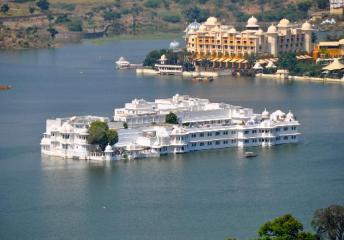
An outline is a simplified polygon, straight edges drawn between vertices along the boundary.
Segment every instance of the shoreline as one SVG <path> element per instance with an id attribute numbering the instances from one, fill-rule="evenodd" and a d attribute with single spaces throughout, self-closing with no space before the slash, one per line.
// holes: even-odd
<path id="1" fill-rule="evenodd" d="M 283 80 L 291 80 L 295 81 L 312 82 L 332 83 L 340 83 L 344 84 L 344 80 L 339 79 L 329 78 L 324 77 L 324 78 L 317 77 L 299 76 L 290 76 L 280 77 L 279 75 L 273 74 L 264 74 L 260 73 L 255 75 L 257 76 L 255 77 L 264 79 Z"/>

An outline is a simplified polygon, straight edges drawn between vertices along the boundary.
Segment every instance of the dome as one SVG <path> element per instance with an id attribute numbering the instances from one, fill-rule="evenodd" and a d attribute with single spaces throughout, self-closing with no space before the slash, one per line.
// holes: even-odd
<path id="1" fill-rule="evenodd" d="M 200 28 L 201 24 L 199 23 L 195 20 L 195 21 L 189 24 L 185 31 L 186 32 L 188 33 L 192 31 L 196 31 Z"/>
<path id="2" fill-rule="evenodd" d="M 270 117 L 270 119 L 276 122 L 279 121 L 284 120 L 284 119 L 286 115 L 285 113 L 280 110 L 276 110 L 278 111 L 273 112 Z"/>
<path id="3" fill-rule="evenodd" d="M 264 33 L 262 29 L 260 29 L 254 34 L 257 35 L 263 35 Z"/>
<path id="4" fill-rule="evenodd" d="M 165 54 L 163 54 L 160 59 L 160 61 L 167 61 L 167 58 Z"/>
<path id="5" fill-rule="evenodd" d="M 261 115 L 262 115 L 262 118 L 267 118 L 265 119 L 269 118 L 269 112 L 265 109 L 267 108 L 265 108 Z"/>
<path id="6" fill-rule="evenodd" d="M 276 26 L 272 25 L 270 26 L 269 27 L 267 31 L 269 33 L 277 33 L 277 29 Z"/>
<path id="7" fill-rule="evenodd" d="M 214 25 L 218 24 L 218 22 L 217 18 L 213 17 L 209 17 L 206 21 L 206 24 L 209 25 Z"/>
<path id="8" fill-rule="evenodd" d="M 257 18 L 256 18 L 253 16 L 248 19 L 246 27 L 258 27 L 259 25 L 258 26 L 258 22 Z"/>
<path id="9" fill-rule="evenodd" d="M 62 129 L 62 132 L 69 133 L 73 131 L 73 128 L 69 123 L 65 122 L 66 123 L 63 123 L 62 127 L 61 131 Z"/>
<path id="10" fill-rule="evenodd" d="M 229 31 L 230 34 L 236 34 L 237 32 L 235 28 L 233 26 Z"/>
<path id="11" fill-rule="evenodd" d="M 280 20 L 279 25 L 278 23 L 278 27 L 288 27 L 290 23 L 290 21 L 289 20 L 284 18 L 285 19 Z"/>
<path id="12" fill-rule="evenodd" d="M 294 116 L 292 112 L 289 110 L 288 114 L 286 115 L 286 119 L 287 121 L 291 121 L 294 120 Z"/>
<path id="13" fill-rule="evenodd" d="M 180 45 L 179 42 L 174 40 L 174 41 L 171 42 L 169 46 L 171 50 L 172 49 L 176 49 L 179 48 Z"/>
<path id="14" fill-rule="evenodd" d="M 170 137 L 169 136 L 169 134 L 167 130 L 166 129 L 166 128 L 161 127 L 157 127 L 155 128 L 156 134 L 156 136 L 162 138 Z"/>
<path id="15" fill-rule="evenodd" d="M 312 28 L 311 24 L 307 21 L 303 24 L 302 25 L 301 29 L 305 31 L 313 30 L 312 29 Z"/>
<path id="16" fill-rule="evenodd" d="M 105 149 L 105 152 L 113 152 L 113 151 L 112 147 L 108 144 Z"/>
<path id="17" fill-rule="evenodd" d="M 201 25 L 199 28 L 199 31 L 206 31 L 206 26 L 205 25 Z"/>

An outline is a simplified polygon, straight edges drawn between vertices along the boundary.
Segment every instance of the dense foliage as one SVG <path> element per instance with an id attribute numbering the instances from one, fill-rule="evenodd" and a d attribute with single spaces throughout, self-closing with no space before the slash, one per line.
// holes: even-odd
<path id="1" fill-rule="evenodd" d="M 107 144 L 113 145 L 114 144 L 118 142 L 118 136 L 117 131 L 113 130 L 114 129 L 109 129 L 107 123 L 100 121 L 95 121 L 93 122 L 92 122 L 88 131 L 89 134 L 87 140 L 89 144 L 95 144 L 100 146 L 102 150 L 104 150 Z"/>
<path id="2" fill-rule="evenodd" d="M 322 72 L 322 66 L 313 62 L 306 61 L 306 62 L 302 61 L 298 61 L 296 57 L 296 53 L 288 52 L 284 53 L 280 53 L 277 63 L 278 68 L 282 69 L 286 69 L 293 75 L 302 75 L 306 76 L 317 77 L 321 76 Z"/>
<path id="3" fill-rule="evenodd" d="M 10 10 L 8 9 L 10 9 L 8 4 L 3 4 L 0 9 L 1 12 L 6 13 Z"/>
<path id="4" fill-rule="evenodd" d="M 312 222 L 311 223 L 318 236 L 322 239 L 331 240 L 344 240 L 344 206 L 334 205 L 332 205 L 328 207 L 323 209 L 319 209 L 315 211 Z"/>
<path id="5" fill-rule="evenodd" d="M 170 113 L 166 115 L 165 122 L 169 124 L 178 124 L 178 120 L 177 115 L 171 112 Z"/>
<path id="6" fill-rule="evenodd" d="M 48 1 L 46 0 L 38 0 L 36 4 L 42 11 L 44 11 L 48 10 L 50 5 Z"/>
<path id="7" fill-rule="evenodd" d="M 315 235 L 307 232 L 303 232 L 303 225 L 296 219 L 290 214 L 285 215 L 281 216 L 274 219 L 265 223 L 259 228 L 258 232 L 259 238 L 256 240 L 316 240 Z"/>
<path id="8" fill-rule="evenodd" d="M 68 21 L 67 26 L 68 26 L 68 30 L 74 32 L 79 32 L 83 31 L 83 27 L 81 19 L 77 17 L 74 17 L 69 20 L 71 21 Z"/>
<path id="9" fill-rule="evenodd" d="M 159 50 L 154 50 L 148 53 L 148 54 L 144 60 L 143 65 L 145 66 L 149 66 L 153 67 L 158 61 L 163 54 L 165 54 L 167 58 L 167 60 L 166 64 L 177 64 L 177 55 L 170 50 L 165 49 L 161 49 Z"/>

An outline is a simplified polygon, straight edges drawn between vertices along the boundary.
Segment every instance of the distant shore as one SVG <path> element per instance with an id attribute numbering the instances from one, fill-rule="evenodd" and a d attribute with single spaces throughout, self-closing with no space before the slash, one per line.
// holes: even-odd
<path id="1" fill-rule="evenodd" d="M 100 45 L 111 41 L 132 40 L 165 40 L 163 39 L 170 40 L 178 39 L 182 38 L 182 33 L 178 32 L 172 32 L 167 33 L 163 32 L 158 32 L 154 33 L 147 33 L 137 34 L 133 35 L 133 34 L 113 35 L 101 38 L 94 39 L 90 40 L 85 40 L 91 42 L 95 44 L 99 44 Z"/>

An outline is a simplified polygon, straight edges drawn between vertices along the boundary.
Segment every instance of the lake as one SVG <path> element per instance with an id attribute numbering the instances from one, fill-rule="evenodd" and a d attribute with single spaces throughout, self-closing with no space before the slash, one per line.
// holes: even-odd
<path id="1" fill-rule="evenodd" d="M 0 52 L 0 84 L 12 85 L 13 89 L 0 92 L 0 239 L 139 239 L 143 240 L 202 239 L 224 239 L 230 235 L 241 239 L 254 238 L 261 223 L 288 212 L 302 221 L 307 230 L 311 230 L 310 223 L 314 210 L 333 204 L 344 204 L 344 85 L 266 80 L 242 77 L 222 77 L 210 83 L 196 83 L 177 77 L 147 77 L 137 76 L 134 71 L 116 70 L 114 63 L 121 55 L 134 63 L 140 63 L 150 49 L 168 47 L 168 40 L 132 40 L 128 41 L 111 41 L 99 46 L 88 41 L 78 44 L 71 44 L 55 49 L 48 49 Z M 243 150 L 237 149 L 211 150 L 180 155 L 171 155 L 156 159 L 99 163 L 41 157 L 39 142 L 45 127 L 45 119 L 90 114 L 112 117 L 114 109 L 135 98 L 155 99 L 169 97 L 177 93 L 254 108 L 257 113 L 263 111 L 265 106 L 271 112 L 279 108 L 285 112 L 291 109 L 301 123 L 302 141 L 299 145 L 286 145 L 254 150 L 259 156 L 250 160 L 243 157 Z"/>

